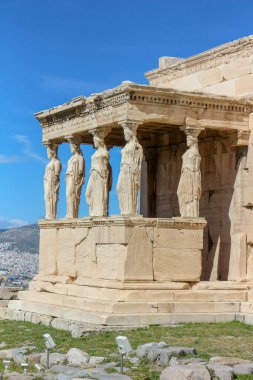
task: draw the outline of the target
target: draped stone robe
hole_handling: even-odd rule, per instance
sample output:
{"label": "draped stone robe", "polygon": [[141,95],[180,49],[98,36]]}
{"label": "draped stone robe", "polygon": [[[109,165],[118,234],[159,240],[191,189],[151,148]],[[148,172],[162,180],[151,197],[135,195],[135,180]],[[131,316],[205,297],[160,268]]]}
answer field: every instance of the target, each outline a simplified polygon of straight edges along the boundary
{"label": "draped stone robe", "polygon": [[201,194],[201,175],[200,166],[201,158],[199,154],[198,147],[194,145],[186,151],[182,157],[182,166],[181,175],[177,192],[179,203],[180,213],[182,217],[199,217],[199,202]]}
{"label": "draped stone robe", "polygon": [[109,154],[106,148],[102,148],[97,150],[93,155],[91,159],[92,163],[91,165],[90,176],[87,187],[86,192],[86,199],[90,209],[90,216],[108,216],[108,188],[109,170],[108,168]]}
{"label": "draped stone robe", "polygon": [[78,212],[80,200],[81,189],[84,182],[84,157],[80,154],[75,154],[69,159],[66,174],[66,186],[67,208],[67,213],[66,217],[71,218],[78,218]]}
{"label": "draped stone robe", "polygon": [[46,166],[44,178],[44,194],[45,206],[46,214],[45,219],[56,219],[57,209],[57,205],[59,192],[60,182],[59,177],[62,167],[62,166],[58,158],[53,157],[50,161]]}
{"label": "draped stone robe", "polygon": [[140,184],[141,166],[143,155],[143,150],[141,146],[135,137],[130,141],[129,141],[121,151],[122,155],[121,163],[120,172],[117,185],[117,190],[119,202],[120,209],[122,215],[136,215],[138,206],[138,193],[140,188]]}

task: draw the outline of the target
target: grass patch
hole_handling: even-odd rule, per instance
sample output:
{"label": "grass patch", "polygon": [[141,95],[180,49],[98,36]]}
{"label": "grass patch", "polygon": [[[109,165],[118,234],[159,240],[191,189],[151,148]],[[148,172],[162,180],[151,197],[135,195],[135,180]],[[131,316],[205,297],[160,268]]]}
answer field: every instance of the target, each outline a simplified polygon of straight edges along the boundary
{"label": "grass patch", "polygon": [[[140,344],[163,341],[172,346],[186,346],[196,348],[199,357],[203,358],[208,360],[211,356],[233,356],[251,360],[253,361],[253,326],[249,326],[239,322],[208,324],[188,324],[171,327],[150,326],[149,328],[142,328],[126,331],[122,331],[94,333],[82,338],[73,339],[69,332],[63,331],[40,325],[35,325],[29,322],[9,321],[0,320],[0,334],[1,338],[0,343],[5,342],[7,345],[3,349],[32,345],[36,347],[34,351],[44,351],[44,341],[42,337],[43,333],[50,333],[56,342],[56,347],[54,351],[61,353],[66,353],[70,348],[75,347],[87,352],[91,355],[108,357],[110,355],[117,352],[117,346],[115,341],[116,335],[127,335],[133,349],[136,349]],[[155,380],[159,379],[159,370],[143,360],[135,369],[130,370],[126,373],[135,380]],[[253,380],[253,376],[240,376],[237,380]],[[3,365],[0,359],[0,371],[3,371]],[[113,358],[110,361],[118,361]]]}

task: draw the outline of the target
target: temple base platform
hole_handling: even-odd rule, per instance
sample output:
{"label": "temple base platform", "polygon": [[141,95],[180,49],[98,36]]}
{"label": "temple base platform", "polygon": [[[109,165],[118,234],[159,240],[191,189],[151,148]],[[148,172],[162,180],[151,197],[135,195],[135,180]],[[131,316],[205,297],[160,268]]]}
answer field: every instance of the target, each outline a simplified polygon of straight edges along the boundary
{"label": "temple base platform", "polygon": [[52,276],[45,277],[37,276],[30,286],[30,290],[19,292],[19,300],[10,300],[8,307],[7,319],[26,320],[36,323],[48,324],[63,329],[68,329],[74,325],[81,326],[89,326],[88,330],[139,327],[151,325],[166,325],[182,323],[214,322],[227,322],[237,320],[253,324],[253,283],[221,282],[201,282],[191,286],[187,283],[138,283],[106,284],[96,285],[88,282],[80,284],[69,283],[67,278],[56,279]]}
{"label": "temple base platform", "polygon": [[51,324],[55,327],[67,329],[74,324],[81,326],[89,325],[89,329],[138,327],[154,324],[164,325],[191,322],[223,322],[235,320],[244,320],[248,323],[253,323],[253,283],[224,281],[207,282],[201,281],[203,240],[206,221],[201,218],[184,219],[180,218],[165,219],[136,217],[88,218],[72,220],[48,221],[40,221],[40,266],[39,273],[30,283],[29,290],[19,292],[19,299],[10,301],[7,310],[0,312],[0,318],[27,320],[37,323]]}

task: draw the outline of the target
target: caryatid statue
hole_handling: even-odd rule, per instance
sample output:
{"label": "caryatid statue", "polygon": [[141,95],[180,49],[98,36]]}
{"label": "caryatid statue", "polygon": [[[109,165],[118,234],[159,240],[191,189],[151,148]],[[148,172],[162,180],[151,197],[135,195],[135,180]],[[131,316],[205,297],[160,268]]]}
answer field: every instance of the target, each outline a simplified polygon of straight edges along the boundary
{"label": "caryatid statue", "polygon": [[66,218],[78,218],[78,213],[82,186],[84,182],[85,170],[85,164],[83,155],[80,146],[81,141],[76,137],[66,137],[70,144],[70,148],[72,155],[68,162],[66,174],[66,189],[67,207],[67,211]]}
{"label": "caryatid statue", "polygon": [[109,153],[105,145],[104,139],[106,130],[102,129],[96,129],[91,132],[93,135],[93,140],[96,151],[91,158],[91,166],[90,175],[86,190],[86,200],[89,206],[89,212],[90,216],[108,216],[108,204],[109,182]]}
{"label": "caryatid statue", "polygon": [[201,131],[200,129],[196,129],[189,127],[182,128],[186,135],[187,144],[188,150],[182,155],[182,164],[181,175],[178,187],[177,194],[178,198],[181,217],[199,217],[199,203],[201,195],[201,173],[200,169],[201,157],[199,153],[198,144],[198,136]]}
{"label": "caryatid statue", "polygon": [[46,166],[44,178],[44,190],[45,210],[46,212],[45,219],[51,220],[56,219],[57,209],[57,205],[59,193],[60,181],[60,174],[62,167],[61,163],[57,155],[58,148],[58,144],[54,143],[46,143],[48,160],[50,160]]}
{"label": "caryatid statue", "polygon": [[122,154],[119,177],[117,184],[117,190],[120,210],[122,215],[136,215],[138,207],[138,195],[140,187],[141,167],[143,156],[143,150],[137,139],[136,135],[138,124],[136,123],[127,123],[127,122],[122,125],[126,142],[125,146],[120,153]]}

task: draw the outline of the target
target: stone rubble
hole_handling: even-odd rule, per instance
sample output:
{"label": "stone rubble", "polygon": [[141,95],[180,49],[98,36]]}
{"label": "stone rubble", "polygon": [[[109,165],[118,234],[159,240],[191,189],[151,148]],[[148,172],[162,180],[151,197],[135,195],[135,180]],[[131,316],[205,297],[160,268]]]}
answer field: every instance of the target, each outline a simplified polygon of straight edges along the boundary
{"label": "stone rubble", "polygon": [[249,374],[253,374],[253,362],[252,362],[238,358],[222,357],[212,357],[208,362],[200,358],[196,358],[180,359],[177,357],[172,356],[169,362],[169,366],[164,369],[161,374],[160,380],[231,380],[235,379],[237,375]]}
{"label": "stone rubble", "polygon": [[[127,357],[124,366],[124,374],[120,374],[119,359],[119,354],[112,354],[107,357],[91,356],[87,353],[77,348],[72,348],[65,354],[55,352],[50,354],[50,368],[46,369],[46,353],[30,353],[35,347],[31,346],[2,350],[0,350],[0,358],[4,360],[8,359],[20,366],[24,362],[28,363],[28,373],[4,372],[4,380],[36,380],[36,378],[47,380],[72,380],[83,379],[90,380],[94,379],[101,380],[133,380],[126,374],[129,369],[137,368],[139,363],[143,360],[148,361],[159,373],[161,371],[160,380],[231,380],[236,379],[238,375],[242,375],[253,374],[253,362],[239,358],[215,356],[208,361],[201,358],[196,357],[196,349],[187,347],[175,347],[169,346],[164,342],[157,343],[154,342],[141,345]],[[29,372],[29,370],[39,364],[42,366],[41,370],[34,373]]]}

